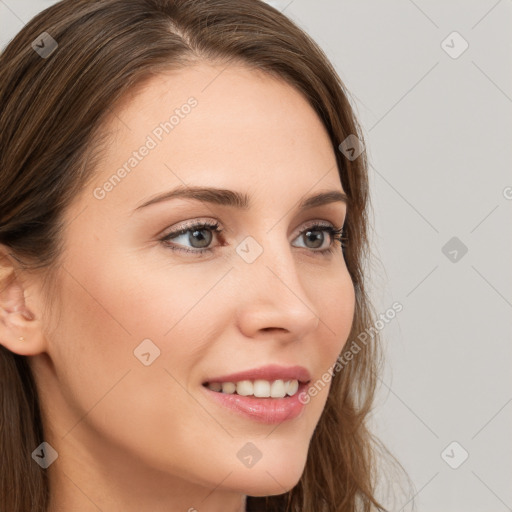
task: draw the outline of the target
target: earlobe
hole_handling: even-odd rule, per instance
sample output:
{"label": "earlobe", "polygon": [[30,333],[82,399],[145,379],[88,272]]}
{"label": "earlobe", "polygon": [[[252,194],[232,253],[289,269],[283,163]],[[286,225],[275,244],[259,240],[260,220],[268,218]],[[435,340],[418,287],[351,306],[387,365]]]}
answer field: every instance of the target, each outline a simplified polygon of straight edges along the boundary
{"label": "earlobe", "polygon": [[9,350],[20,355],[34,355],[42,351],[42,338],[39,320],[27,306],[25,299],[25,290],[20,276],[20,272],[16,267],[14,259],[7,254],[4,246],[0,246],[0,344]]}

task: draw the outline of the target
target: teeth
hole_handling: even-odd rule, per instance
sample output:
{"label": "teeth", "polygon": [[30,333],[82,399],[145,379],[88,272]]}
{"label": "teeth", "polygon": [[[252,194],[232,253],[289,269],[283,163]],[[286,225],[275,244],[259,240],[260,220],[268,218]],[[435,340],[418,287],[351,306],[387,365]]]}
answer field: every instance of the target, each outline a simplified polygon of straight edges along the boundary
{"label": "teeth", "polygon": [[213,390],[214,391],[221,392],[222,390],[222,384],[220,383],[213,383],[209,385],[209,388]]}
{"label": "teeth", "polygon": [[207,386],[211,390],[228,394],[237,394],[243,396],[282,398],[286,396],[292,396],[296,394],[299,386],[299,381],[295,379],[290,381],[278,380],[273,381],[259,380],[252,381],[246,380],[235,383],[231,382],[217,383],[219,382],[208,383]]}
{"label": "teeth", "polygon": [[298,381],[296,380],[290,380],[292,381],[288,381],[287,394],[291,396],[295,394],[297,392],[298,388]]}
{"label": "teeth", "polygon": [[286,391],[285,384],[283,380],[277,380],[272,383],[272,384],[270,388],[270,395],[273,397],[277,397],[282,398],[286,396]]}
{"label": "teeth", "polygon": [[236,384],[236,393],[242,396],[246,396],[254,394],[253,393],[253,385],[251,381],[247,380],[243,381],[241,381]]}
{"label": "teeth", "polygon": [[270,388],[271,384],[267,381],[263,380],[256,380],[253,385],[253,392],[254,396],[259,397],[270,397]]}
{"label": "teeth", "polygon": [[226,382],[228,383],[222,383],[222,392],[225,393],[230,394],[234,393],[236,388],[235,384],[231,382]]}

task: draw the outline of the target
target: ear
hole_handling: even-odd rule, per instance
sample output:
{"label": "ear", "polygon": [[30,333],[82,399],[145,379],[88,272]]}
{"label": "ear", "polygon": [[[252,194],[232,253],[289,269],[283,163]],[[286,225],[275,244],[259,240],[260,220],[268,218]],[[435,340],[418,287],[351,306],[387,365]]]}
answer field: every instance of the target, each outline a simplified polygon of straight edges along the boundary
{"label": "ear", "polygon": [[41,321],[27,305],[26,299],[29,286],[28,276],[23,273],[16,261],[5,246],[0,245],[0,344],[12,352],[21,355],[34,355],[44,351],[45,341],[42,331]]}

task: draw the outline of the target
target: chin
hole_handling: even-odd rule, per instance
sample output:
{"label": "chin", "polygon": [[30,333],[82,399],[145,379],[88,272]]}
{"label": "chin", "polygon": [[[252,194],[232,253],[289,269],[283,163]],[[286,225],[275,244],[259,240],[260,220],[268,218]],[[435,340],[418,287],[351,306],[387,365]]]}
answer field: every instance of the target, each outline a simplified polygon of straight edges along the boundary
{"label": "chin", "polygon": [[283,481],[276,482],[270,475],[267,475],[263,482],[254,483],[246,487],[243,492],[249,496],[260,497],[279,495],[283,494],[289,491],[298,484],[301,474],[295,479],[287,479]]}
{"label": "chin", "polygon": [[303,473],[305,464],[305,459],[297,460],[297,456],[286,459],[269,461],[266,465],[257,465],[245,472],[238,472],[236,485],[247,495],[258,497],[275,495],[279,495],[287,492],[297,485]]}

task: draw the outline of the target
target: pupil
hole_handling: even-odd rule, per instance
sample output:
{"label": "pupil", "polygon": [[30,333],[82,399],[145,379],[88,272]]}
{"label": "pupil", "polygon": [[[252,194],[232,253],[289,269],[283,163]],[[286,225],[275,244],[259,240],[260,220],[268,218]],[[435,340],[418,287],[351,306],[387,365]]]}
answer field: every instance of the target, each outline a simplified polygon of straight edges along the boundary
{"label": "pupil", "polygon": [[[196,230],[192,232],[192,236],[201,238],[201,233],[207,232],[210,233],[210,238],[211,236],[211,232],[205,229],[201,230]],[[203,239],[199,242],[203,244],[198,247],[203,247],[208,246],[211,240],[208,240],[208,238],[203,236],[202,238]]]}
{"label": "pupil", "polygon": [[[306,234],[307,237],[313,236],[313,242],[321,242],[313,246],[316,248],[321,246],[323,241],[321,238],[322,236],[322,232],[318,231],[307,231]],[[316,232],[316,236],[315,234]]]}

